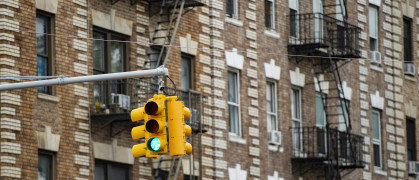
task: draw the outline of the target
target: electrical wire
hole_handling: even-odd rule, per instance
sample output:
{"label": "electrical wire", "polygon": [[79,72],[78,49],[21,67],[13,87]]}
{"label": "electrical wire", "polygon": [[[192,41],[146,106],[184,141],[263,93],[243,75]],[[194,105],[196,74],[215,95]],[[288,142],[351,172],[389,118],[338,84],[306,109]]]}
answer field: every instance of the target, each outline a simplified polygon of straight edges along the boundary
{"label": "electrical wire", "polygon": [[[110,42],[129,43],[147,46],[160,46],[169,47],[171,46],[175,48],[183,48],[194,49],[202,51],[212,51],[233,52],[232,50],[228,50],[219,48],[198,48],[176,45],[157,44],[153,43],[137,41],[130,41],[112,40],[98,39],[85,37],[73,36],[59,34],[43,33],[34,32],[28,31],[19,31],[23,33],[35,34],[39,34],[43,35],[60,37],[72,39],[81,39],[97,41]],[[287,54],[285,53],[283,54],[271,52],[251,51],[240,51],[238,50],[234,52],[246,54],[261,54],[268,55],[283,56],[294,57],[315,58],[327,59],[348,60],[369,61],[375,61],[374,59],[360,58],[349,58],[333,57],[315,56],[309,55]],[[412,61],[406,62],[398,60],[380,60],[383,62],[389,62],[410,63],[419,63],[419,61]]]}
{"label": "electrical wire", "polygon": [[177,89],[175,84],[174,81],[169,77],[171,76],[167,76],[168,78],[172,83],[174,87],[174,93],[173,94],[169,94],[165,89],[164,87],[163,89],[163,93],[168,96],[175,96],[176,94]]}

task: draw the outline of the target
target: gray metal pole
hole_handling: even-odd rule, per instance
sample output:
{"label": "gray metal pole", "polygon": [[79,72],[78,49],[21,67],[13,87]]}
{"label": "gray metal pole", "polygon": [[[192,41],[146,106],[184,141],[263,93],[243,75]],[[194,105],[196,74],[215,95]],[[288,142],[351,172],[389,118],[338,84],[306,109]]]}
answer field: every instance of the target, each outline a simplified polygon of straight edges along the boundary
{"label": "gray metal pole", "polygon": [[113,80],[118,79],[137,78],[141,77],[162,76],[168,76],[168,69],[161,66],[157,68],[150,70],[135,71],[115,73],[95,75],[72,77],[68,78],[64,76],[62,76],[56,79],[26,82],[18,83],[4,84],[0,85],[0,91],[28,88],[45,86],[58,85],[63,85],[67,84],[87,82],[98,81]]}

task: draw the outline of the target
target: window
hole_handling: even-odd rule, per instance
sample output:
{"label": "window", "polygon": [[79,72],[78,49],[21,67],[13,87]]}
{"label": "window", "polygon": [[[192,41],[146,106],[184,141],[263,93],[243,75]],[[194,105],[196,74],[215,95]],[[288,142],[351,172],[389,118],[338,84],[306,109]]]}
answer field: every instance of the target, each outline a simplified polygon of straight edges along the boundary
{"label": "window", "polygon": [[111,162],[99,160],[95,160],[95,165],[94,174],[95,180],[129,180],[130,178],[130,169],[131,167],[129,165]]}
{"label": "window", "polygon": [[316,117],[317,135],[317,139],[318,149],[319,153],[324,154],[326,153],[327,137],[327,133],[325,128],[326,124],[326,117],[324,105],[325,101],[324,100],[325,95],[320,93],[316,93],[315,101],[316,111]]}
{"label": "window", "polygon": [[[49,76],[53,75],[53,68],[52,64],[53,58],[53,51],[52,47],[53,40],[52,36],[46,35],[52,33],[53,29],[53,16],[49,14],[41,12],[37,12],[36,19],[36,29],[37,35],[36,33],[37,45],[37,76]],[[44,86],[42,87],[38,87],[38,91],[44,93],[48,94],[52,94],[52,87]],[[43,78],[39,80],[44,80]]]}
{"label": "window", "polygon": [[378,8],[375,6],[369,6],[369,28],[370,46],[370,51],[378,51]]}
{"label": "window", "polygon": [[266,104],[267,112],[267,117],[268,127],[268,131],[275,131],[278,129],[277,110],[276,84],[273,82],[269,82],[268,80],[266,88],[266,98],[267,106]]}
{"label": "window", "polygon": [[189,89],[193,89],[193,79],[192,81],[193,75],[193,58],[189,56],[182,56],[181,61],[181,87],[183,91],[188,91]]}
{"label": "window", "polygon": [[326,123],[325,120],[325,114],[324,103],[325,103],[323,99],[325,95],[321,95],[320,93],[316,93],[316,97],[315,101],[316,105],[316,125],[320,127],[325,127]]}
{"label": "window", "polygon": [[403,25],[404,31],[403,35],[404,49],[404,61],[407,62],[411,62],[412,60],[412,33],[411,24],[411,20],[407,18],[403,18]]}
{"label": "window", "polygon": [[292,103],[291,107],[292,111],[293,129],[294,129],[293,136],[293,145],[294,149],[301,150],[302,150],[302,131],[301,126],[302,128],[301,111],[301,90],[298,88],[293,88],[292,90],[291,99]]}
{"label": "window", "polygon": [[414,61],[413,56],[412,47],[413,49],[412,38],[413,40],[412,33],[412,23],[411,19],[405,17],[404,19],[403,17],[403,41],[404,45],[403,49],[404,59],[404,74],[414,76],[415,74],[415,66],[413,62]]}
{"label": "window", "polygon": [[226,0],[226,16],[231,18],[238,19],[238,0]]}
{"label": "window", "polygon": [[[105,31],[93,31],[93,72],[96,76],[96,74],[102,74],[111,73],[122,72],[126,70],[125,66],[126,62],[127,55],[126,48],[126,43],[117,41],[125,41],[127,38]],[[99,82],[94,82],[94,89],[93,93],[94,97],[94,102],[97,102],[105,104],[113,104],[114,98],[126,93],[126,80],[111,80],[113,81]],[[104,40],[114,40],[112,41],[102,41]]]}
{"label": "window", "polygon": [[290,16],[290,36],[296,38],[298,38],[299,25],[298,24],[298,0],[289,0]]}
{"label": "window", "polygon": [[339,130],[343,132],[346,132],[348,124],[349,116],[348,111],[347,111],[349,108],[349,101],[345,100],[340,100],[342,101],[339,101],[340,106],[339,109]]}
{"label": "window", "polygon": [[234,71],[228,71],[228,97],[229,117],[229,132],[234,135],[241,136],[241,130],[240,125],[241,127],[240,118],[240,109],[239,88],[239,73]]}
{"label": "window", "polygon": [[54,165],[55,167],[55,153],[51,152],[48,151],[38,150],[38,180],[51,180],[55,179],[55,170]]}
{"label": "window", "polygon": [[377,167],[382,168],[381,142],[381,128],[380,111],[376,110],[373,110],[372,113],[372,126],[373,138],[373,142],[374,166]]}
{"label": "window", "polygon": [[416,140],[416,133],[415,128],[416,124],[415,123],[415,119],[409,118],[407,118],[406,121],[406,130],[407,136],[406,134],[407,140],[407,149],[408,161],[416,161]]}
{"label": "window", "polygon": [[274,30],[275,28],[274,18],[275,14],[274,7],[274,0],[265,0],[265,25],[266,29],[270,29]]}

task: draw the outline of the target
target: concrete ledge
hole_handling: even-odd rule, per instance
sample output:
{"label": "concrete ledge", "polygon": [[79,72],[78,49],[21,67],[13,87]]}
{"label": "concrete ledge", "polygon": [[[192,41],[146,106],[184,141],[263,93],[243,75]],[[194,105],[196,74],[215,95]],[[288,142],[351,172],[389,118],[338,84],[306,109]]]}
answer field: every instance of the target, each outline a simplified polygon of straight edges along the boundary
{"label": "concrete ledge", "polygon": [[112,9],[111,9],[109,13],[109,14],[94,10],[92,10],[92,21],[94,26],[98,26],[99,27],[117,32],[126,35],[131,36],[132,32],[133,22],[129,20],[115,16],[116,10]]}
{"label": "concrete ledge", "polygon": [[246,140],[243,138],[235,135],[229,134],[229,141],[232,142],[241,144],[246,145]]}
{"label": "concrete ledge", "polygon": [[50,13],[55,14],[57,13],[58,4],[58,0],[36,0],[35,3],[36,8]]}
{"label": "concrete ledge", "polygon": [[59,103],[60,101],[60,97],[56,96],[54,96],[42,93],[38,93],[38,99],[40,99],[56,103]]}

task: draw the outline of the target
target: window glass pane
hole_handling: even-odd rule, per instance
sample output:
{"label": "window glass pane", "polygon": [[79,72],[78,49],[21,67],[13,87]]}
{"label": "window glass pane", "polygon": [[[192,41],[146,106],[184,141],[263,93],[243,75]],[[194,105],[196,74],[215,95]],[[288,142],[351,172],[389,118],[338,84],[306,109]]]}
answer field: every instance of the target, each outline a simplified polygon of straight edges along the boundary
{"label": "window glass pane", "polygon": [[106,180],[106,165],[104,164],[95,163],[94,175],[94,179],[97,180]]}
{"label": "window glass pane", "polygon": [[[37,76],[48,76],[48,59],[45,57],[37,56]],[[49,88],[46,86],[42,86],[44,87],[38,87],[38,89],[40,92],[47,93],[49,92]],[[38,80],[42,80],[44,79],[40,79]]]}
{"label": "window glass pane", "polygon": [[293,92],[292,97],[292,110],[293,110],[292,114],[294,119],[300,119],[300,94],[299,90],[293,89],[292,92]]}
{"label": "window glass pane", "polygon": [[404,61],[410,62],[411,60],[412,62],[411,53],[411,37],[412,39],[411,32],[411,24],[410,20],[404,18],[403,21],[404,27],[404,31],[403,35],[404,39],[403,38],[404,46]]}
{"label": "window glass pane", "polygon": [[270,28],[274,27],[273,26],[272,21],[273,23],[273,5],[272,1],[266,0],[265,1],[265,27]]}
{"label": "window glass pane", "polygon": [[228,72],[228,98],[230,102],[238,103],[238,99],[237,98],[238,94],[237,89],[237,74],[232,72]]}
{"label": "window glass pane", "polygon": [[370,37],[370,51],[378,51],[377,44],[377,40],[374,38]]}
{"label": "window glass pane", "polygon": [[230,17],[231,17],[235,14],[234,10],[235,12],[235,6],[234,8],[235,4],[235,0],[226,0],[226,14]]}
{"label": "window glass pane", "polygon": [[373,145],[374,157],[374,166],[381,167],[381,160],[380,149],[380,145],[373,144],[375,145]]}
{"label": "window glass pane", "polygon": [[52,171],[52,157],[48,155],[40,154],[38,156],[38,180],[50,180],[53,178],[51,177]]}
{"label": "window glass pane", "polygon": [[[124,70],[124,66],[123,62],[124,56],[124,44],[121,42],[117,42],[113,41],[110,43],[111,49],[111,73],[119,72],[123,72]],[[114,38],[111,40],[117,40],[121,41],[121,39],[118,39]]]}
{"label": "window glass pane", "polygon": [[128,180],[128,168],[115,165],[112,165],[112,170],[111,172],[112,180]]}
{"label": "window glass pane", "polygon": [[190,59],[189,59],[182,57],[181,62],[181,85],[182,90],[189,90],[190,88],[190,76],[191,72],[190,65]]}
{"label": "window glass pane", "polygon": [[378,36],[377,17],[378,19],[377,9],[376,7],[370,6],[369,9],[369,34],[372,38],[373,37],[377,38]]}
{"label": "window glass pane", "polygon": [[347,104],[349,103],[345,100],[344,99],[342,104],[339,100],[339,103],[341,107],[339,107],[339,130],[342,131],[346,131],[348,123],[348,117],[349,119],[347,109],[345,103]]}
{"label": "window glass pane", "polygon": [[297,37],[298,33],[297,31],[298,29],[298,22],[297,24],[298,18],[297,11],[293,9],[290,9],[290,36],[295,37]]}
{"label": "window glass pane", "polygon": [[316,124],[320,126],[325,126],[325,112],[323,102],[322,103],[323,99],[322,96],[320,94],[316,94],[316,101],[315,99],[316,107]]}
{"label": "window glass pane", "polygon": [[272,87],[272,83],[267,82],[269,83],[267,83],[266,92],[266,97],[267,107],[266,105],[267,109],[267,112],[273,112],[273,99],[272,94],[273,96]]}
{"label": "window glass pane", "polygon": [[[93,36],[94,39],[102,39],[100,40],[95,40],[93,42],[93,65],[95,72],[96,70],[95,74],[104,73],[105,71],[105,46],[104,41],[100,41],[104,39],[105,39],[103,34],[94,33]],[[98,71],[100,72],[97,72]]]}
{"label": "window glass pane", "polygon": [[49,24],[48,23],[48,18],[40,16],[42,17],[39,17],[39,15],[36,19],[36,28],[37,48],[37,52],[38,54],[47,55],[47,38],[48,36],[42,33],[48,33]]}
{"label": "window glass pane", "polygon": [[373,135],[373,139],[381,140],[380,135],[380,120],[379,113],[377,111],[373,111],[372,114],[372,123]]}
{"label": "window glass pane", "polygon": [[229,132],[236,133],[236,134],[240,133],[238,131],[238,107],[233,105],[229,105]]}
{"label": "window glass pane", "polygon": [[269,115],[267,116],[268,118],[269,125],[268,125],[270,129],[267,130],[277,130],[277,125],[276,116],[274,115]]}

